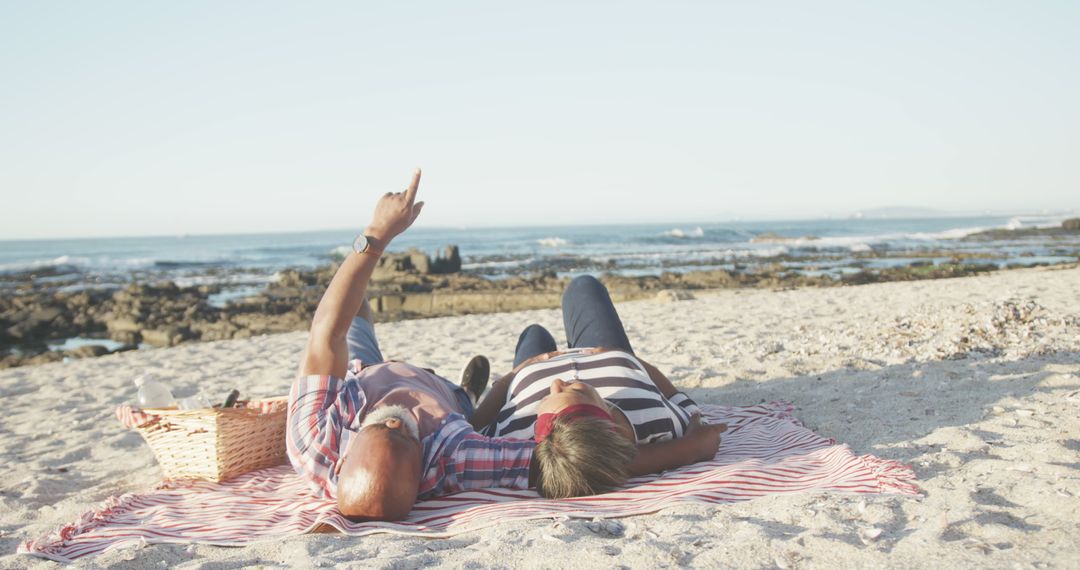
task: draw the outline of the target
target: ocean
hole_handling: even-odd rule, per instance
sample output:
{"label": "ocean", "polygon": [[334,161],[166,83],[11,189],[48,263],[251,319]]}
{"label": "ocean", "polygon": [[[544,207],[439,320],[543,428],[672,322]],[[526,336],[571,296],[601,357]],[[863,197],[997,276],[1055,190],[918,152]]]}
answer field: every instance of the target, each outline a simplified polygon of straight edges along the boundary
{"label": "ocean", "polygon": [[[613,273],[631,276],[721,268],[736,271],[753,271],[756,267],[781,265],[797,273],[837,276],[869,268],[905,265],[917,261],[948,262],[953,256],[973,256],[1000,266],[1044,264],[1076,261],[1080,251],[1080,238],[1031,238],[971,240],[962,239],[987,229],[1011,229],[1059,226],[1063,217],[992,216],[896,219],[840,219],[701,223],[502,228],[413,228],[392,243],[391,251],[416,248],[434,255],[452,243],[460,247],[464,271],[495,279],[550,270],[560,275]],[[33,272],[38,288],[55,282],[57,289],[114,288],[133,282],[175,281],[179,286],[214,285],[223,288],[214,301],[217,305],[258,291],[287,268],[311,268],[331,262],[348,252],[355,230],[300,233],[0,241],[0,289],[10,288]]]}

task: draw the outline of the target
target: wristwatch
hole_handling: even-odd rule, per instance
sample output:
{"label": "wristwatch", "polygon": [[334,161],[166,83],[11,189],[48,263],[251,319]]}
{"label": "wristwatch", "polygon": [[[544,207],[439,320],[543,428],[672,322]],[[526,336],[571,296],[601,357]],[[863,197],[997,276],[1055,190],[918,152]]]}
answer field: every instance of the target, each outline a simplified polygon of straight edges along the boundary
{"label": "wristwatch", "polygon": [[355,239],[352,245],[353,251],[359,254],[368,253],[368,252],[382,255],[383,252],[377,248],[373,239],[363,234],[359,234]]}

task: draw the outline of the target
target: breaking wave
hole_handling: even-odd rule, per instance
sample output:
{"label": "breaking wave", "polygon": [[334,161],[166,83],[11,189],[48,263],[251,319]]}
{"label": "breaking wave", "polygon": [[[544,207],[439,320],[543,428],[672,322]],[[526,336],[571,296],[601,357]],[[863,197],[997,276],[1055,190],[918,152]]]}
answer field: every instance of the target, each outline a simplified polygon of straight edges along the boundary
{"label": "breaking wave", "polygon": [[563,238],[557,237],[549,237],[547,238],[543,238],[536,240],[537,244],[544,247],[557,248],[564,247],[569,244],[569,241]]}
{"label": "breaking wave", "polygon": [[701,238],[705,235],[702,227],[697,227],[687,232],[679,228],[676,228],[663,232],[662,236],[683,239],[696,238]]}

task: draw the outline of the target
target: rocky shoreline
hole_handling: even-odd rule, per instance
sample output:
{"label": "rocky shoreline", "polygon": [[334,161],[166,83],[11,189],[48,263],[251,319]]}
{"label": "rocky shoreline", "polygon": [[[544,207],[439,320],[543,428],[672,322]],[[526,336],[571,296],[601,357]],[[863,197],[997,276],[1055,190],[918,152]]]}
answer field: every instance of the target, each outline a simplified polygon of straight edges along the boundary
{"label": "rocky shoreline", "polygon": [[[5,276],[7,289],[0,301],[0,368],[96,356],[148,346],[171,346],[188,342],[223,340],[306,329],[325,288],[338,266],[332,263],[314,270],[286,270],[259,293],[216,307],[211,298],[222,291],[222,285],[181,287],[171,281],[131,284],[119,289],[69,289],[80,286],[75,277],[67,281],[45,271]],[[559,306],[561,294],[569,279],[552,270],[495,280],[463,270],[458,248],[452,245],[433,259],[420,251],[388,254],[381,259],[368,292],[380,321],[551,308]],[[952,256],[939,252],[924,252],[924,257],[949,257],[947,263],[921,259],[897,267],[857,269],[838,277],[793,270],[780,261],[749,266],[632,277],[608,274],[601,277],[617,301],[655,297],[662,301],[684,299],[696,290],[739,288],[786,289],[809,286],[824,287],[963,276],[1001,269],[983,256]],[[83,345],[70,350],[50,350],[49,342],[71,338],[84,339]],[[110,343],[95,344],[92,339],[109,339]]]}
{"label": "rocky shoreline", "polygon": [[963,241],[978,241],[1013,240],[1035,238],[1051,238],[1074,237],[1080,234],[1080,218],[1074,218],[1063,221],[1059,227],[1038,228],[996,229],[986,230],[964,237]]}

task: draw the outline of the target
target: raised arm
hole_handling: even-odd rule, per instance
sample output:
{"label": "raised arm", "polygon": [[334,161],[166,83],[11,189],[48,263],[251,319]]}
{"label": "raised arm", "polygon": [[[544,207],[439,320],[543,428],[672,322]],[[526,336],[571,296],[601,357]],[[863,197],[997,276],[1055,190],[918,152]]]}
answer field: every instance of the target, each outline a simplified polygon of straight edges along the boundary
{"label": "raised arm", "polygon": [[414,174],[410,185],[404,192],[386,193],[377,203],[371,223],[364,231],[369,240],[370,247],[363,253],[352,252],[342,263],[320,301],[312,322],[308,343],[300,365],[302,375],[329,375],[341,378],[345,376],[348,363],[347,333],[352,320],[362,305],[368,283],[381,254],[394,238],[409,228],[422,209],[424,203],[415,201],[421,174],[419,168]]}

